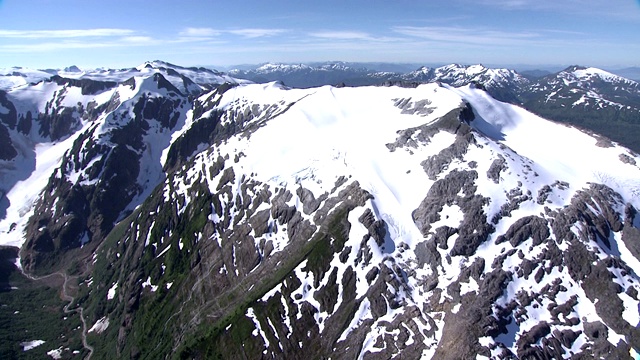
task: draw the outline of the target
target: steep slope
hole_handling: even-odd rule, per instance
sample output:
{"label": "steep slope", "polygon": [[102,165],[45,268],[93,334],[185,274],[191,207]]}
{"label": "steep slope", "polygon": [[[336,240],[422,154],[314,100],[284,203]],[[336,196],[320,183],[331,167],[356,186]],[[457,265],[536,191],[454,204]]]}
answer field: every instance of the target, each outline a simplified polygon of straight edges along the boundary
{"label": "steep slope", "polygon": [[624,358],[640,349],[638,282],[640,230],[636,210],[640,204],[640,157],[619,146],[599,147],[594,136],[540,118],[520,108],[497,101],[473,86],[457,88],[432,84],[410,89],[391,87],[289,89],[275,83],[221,89],[197,98],[192,115],[167,153],[165,168],[172,170],[141,206],[112,231],[97,254],[94,273],[81,286],[91,322],[109,325],[90,339],[104,357],[282,358],[339,356],[346,358],[539,358],[606,355]]}
{"label": "steep slope", "polygon": [[[24,244],[23,265],[29,269],[43,271],[75,255],[68,250],[79,248],[90,242],[93,249],[115,224],[143,202],[157,184],[164,179],[161,158],[171,141],[174,132],[183,127],[192,107],[192,96],[214,87],[230,78],[204,70],[165,67],[166,63],[146,63],[137,69],[94,73],[72,72],[76,79],[55,75],[36,84],[18,87],[8,92],[0,92],[0,135],[3,139],[0,174],[0,231],[3,237],[2,244],[18,246]],[[183,71],[195,79],[188,78],[177,71]]]}

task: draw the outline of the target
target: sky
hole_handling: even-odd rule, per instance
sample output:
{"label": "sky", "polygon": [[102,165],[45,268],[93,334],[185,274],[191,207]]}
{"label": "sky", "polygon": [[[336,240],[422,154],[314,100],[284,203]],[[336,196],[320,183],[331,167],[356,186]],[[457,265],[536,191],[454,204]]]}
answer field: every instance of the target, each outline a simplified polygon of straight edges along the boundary
{"label": "sky", "polygon": [[272,62],[294,63],[327,61],[416,63],[425,65],[449,63],[545,67],[575,64],[608,68],[640,67],[640,1],[634,0],[350,0],[307,1],[303,0],[125,0],[0,0],[0,67],[59,68],[74,65],[84,68],[106,67],[119,68],[136,66],[148,60],[162,60],[185,66],[213,65],[225,68],[233,65]]}

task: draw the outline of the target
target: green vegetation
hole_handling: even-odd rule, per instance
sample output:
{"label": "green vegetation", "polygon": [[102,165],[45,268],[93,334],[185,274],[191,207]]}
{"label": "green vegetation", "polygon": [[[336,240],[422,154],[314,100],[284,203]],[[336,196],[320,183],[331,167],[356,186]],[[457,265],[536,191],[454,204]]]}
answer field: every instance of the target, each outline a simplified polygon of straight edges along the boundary
{"label": "green vegetation", "polygon": [[272,303],[260,305],[259,299],[276,285],[284,281],[300,263],[307,259],[307,268],[314,272],[316,280],[327,271],[334,253],[342,250],[349,230],[347,216],[352,207],[346,206],[341,206],[333,212],[328,220],[328,225],[305,243],[302,248],[286,257],[286,262],[280,263],[271,276],[263,278],[249,291],[244,291],[242,285],[228,292],[225,297],[231,300],[234,306],[233,310],[228,312],[228,316],[222,318],[214,324],[201,327],[194,336],[184,343],[176,354],[177,358],[184,359],[192,358],[197,355],[209,359],[226,359],[237,355],[236,351],[244,351],[245,357],[250,358],[260,357],[260,352],[252,352],[262,347],[262,342],[256,344],[256,339],[251,334],[255,326],[245,315],[248,308],[256,308],[256,314],[266,317],[274,316],[278,311],[272,307],[280,305]]}
{"label": "green vegetation", "polygon": [[[567,123],[602,135],[640,154],[640,111],[640,96],[631,86],[625,90],[620,90],[617,85],[609,84],[605,82],[599,82],[578,91],[571,87],[559,87],[549,86],[555,90],[553,101],[548,100],[549,91],[522,94],[523,106],[528,110],[541,116],[555,121]],[[585,92],[592,89],[603,99],[597,104],[592,99],[584,103],[574,106],[575,103],[579,103]],[[607,104],[607,100],[622,105]]]}
{"label": "green vegetation", "polygon": [[[64,351],[63,358],[71,355],[73,351],[79,351],[78,358],[86,356],[87,352],[83,347],[81,339],[82,327],[79,314],[73,312],[65,315],[62,308],[68,303],[60,299],[60,286],[51,287],[45,284],[45,280],[33,281],[26,278],[16,270],[9,274],[9,280],[13,290],[0,292],[0,359],[42,359],[47,358],[46,352],[57,348],[70,349]],[[43,340],[45,343],[31,350],[24,352],[20,343],[34,340]],[[52,281],[57,280],[61,283],[61,277],[56,276]]]}

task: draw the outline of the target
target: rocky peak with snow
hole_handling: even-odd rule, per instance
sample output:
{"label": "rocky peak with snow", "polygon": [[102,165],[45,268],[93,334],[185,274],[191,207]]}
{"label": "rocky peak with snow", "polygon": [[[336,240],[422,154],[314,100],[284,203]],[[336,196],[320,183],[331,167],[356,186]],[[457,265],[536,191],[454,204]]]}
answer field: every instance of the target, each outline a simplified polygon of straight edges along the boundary
{"label": "rocky peak with snow", "polygon": [[640,151],[640,145],[634,140],[640,135],[640,131],[636,127],[640,120],[640,86],[637,82],[617,76],[603,70],[591,67],[572,66],[560,72],[540,78],[534,82],[520,94],[521,103],[528,109],[548,118],[564,121],[595,131],[619,142],[624,143],[636,151]]}
{"label": "rocky peak with snow", "polygon": [[519,99],[519,93],[529,84],[529,80],[520,75],[513,70],[503,69],[494,69],[488,68],[480,64],[474,65],[470,65],[450,64],[442,67],[434,68],[422,67],[412,72],[402,75],[402,79],[407,81],[428,82],[440,82],[455,86],[465,86],[473,83],[481,85],[495,97],[500,100],[514,103],[518,103]]}
{"label": "rocky peak with snow", "polygon": [[[2,197],[0,212],[3,217],[0,227],[7,244],[24,244],[24,267],[31,269],[52,266],[64,261],[64,253],[90,242],[97,243],[112,229],[114,224],[141,203],[163,177],[161,157],[173,133],[185,124],[188,111],[193,107],[192,96],[227,82],[238,83],[232,78],[207,70],[181,67],[161,62],[152,62],[135,69],[85,71],[72,78],[67,70],[54,75],[35,84],[18,87],[0,94],[0,136],[3,140],[0,156],[6,162],[0,170]],[[18,183],[26,187],[17,192],[11,191]],[[29,192],[31,186],[42,189],[35,193]]]}
{"label": "rocky peak with snow", "polygon": [[198,85],[213,73],[152,61],[136,69],[105,70],[75,79],[60,76],[0,93],[0,135],[9,138],[16,155],[0,158],[0,235],[4,245],[22,246],[22,267],[38,273],[65,271],[85,263],[90,270],[80,275],[78,304],[92,329],[101,329],[89,338],[99,358],[228,358],[243,354],[248,358],[419,358],[460,359],[632,357],[640,350],[639,310],[640,270],[640,156],[595,134],[539,118],[523,108],[496,100],[472,78],[509,79],[509,74],[478,66],[449,66],[433,71],[445,80],[464,76],[469,83],[434,82],[405,88],[395,86],[290,88],[279,83],[255,84],[227,82],[191,96],[185,83]]}

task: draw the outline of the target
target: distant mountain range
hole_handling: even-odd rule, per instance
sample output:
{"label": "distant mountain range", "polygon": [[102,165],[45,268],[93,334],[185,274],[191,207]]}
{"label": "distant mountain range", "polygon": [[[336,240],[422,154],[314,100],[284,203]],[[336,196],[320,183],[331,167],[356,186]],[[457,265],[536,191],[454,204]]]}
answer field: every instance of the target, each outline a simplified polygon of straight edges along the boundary
{"label": "distant mountain range", "polygon": [[406,86],[415,86],[421,83],[438,82],[454,86],[462,86],[474,83],[484,88],[496,99],[519,105],[547,118],[568,123],[594,131],[621,143],[640,153],[640,89],[637,82],[600,69],[576,66],[572,66],[556,73],[549,73],[545,71],[531,71],[521,74],[514,70],[506,69],[493,69],[478,65],[465,65],[453,64],[440,67],[421,67],[415,70],[403,73],[378,71],[371,71],[363,67],[354,67],[348,63],[337,62],[321,64],[316,66],[307,65],[267,64],[248,70],[232,70],[228,73],[235,77],[258,82],[281,81],[290,86],[305,88],[330,84],[352,86],[391,84]]}
{"label": "distant mountain range", "polygon": [[[304,87],[328,85],[336,85],[335,81],[344,82],[347,86],[369,85],[369,81],[362,78],[371,77],[374,82],[381,77],[391,80],[399,78],[406,74],[414,72],[423,67],[436,69],[442,67],[451,66],[446,64],[438,65],[379,63],[368,63],[336,61],[332,62],[315,62],[295,64],[285,63],[267,63],[256,65],[241,65],[229,67],[226,71],[234,76],[258,82],[280,80],[289,86],[298,87]],[[521,65],[512,67],[497,67],[501,68],[514,69],[521,75],[533,79],[543,77],[560,71],[567,67],[555,66],[550,66],[537,69]],[[634,80],[640,80],[640,68],[636,67],[608,70],[608,71],[622,77]],[[305,80],[302,74],[309,73],[320,72]],[[324,74],[325,78],[320,74]]]}
{"label": "distant mountain range", "polygon": [[[186,68],[158,61],[146,64],[168,71],[170,77],[176,78],[186,93],[197,93],[204,85],[212,83],[250,81],[260,83],[280,81],[288,86],[306,88],[326,85],[349,86],[384,85],[416,86],[421,83],[438,82],[454,86],[462,86],[474,83],[483,88],[496,99],[518,105],[552,120],[565,122],[599,133],[640,153],[640,90],[636,81],[596,68],[572,66],[555,73],[539,70],[519,72],[511,69],[488,68],[481,65],[467,65],[453,64],[437,67],[420,67],[410,71],[404,71],[412,64],[383,64],[336,62],[301,64],[286,64],[270,63],[230,70],[227,74],[201,67]],[[133,76],[139,69],[99,69],[83,71],[74,65],[64,69],[33,70],[21,68],[0,69],[0,90],[8,90],[56,76],[62,78],[118,82]],[[370,70],[367,66],[389,71]],[[630,68],[625,71],[632,74],[635,68]]]}

